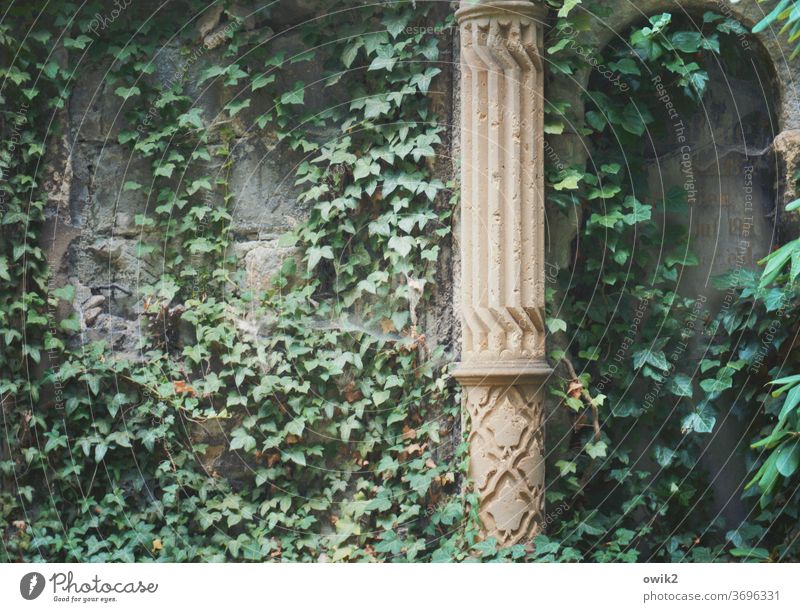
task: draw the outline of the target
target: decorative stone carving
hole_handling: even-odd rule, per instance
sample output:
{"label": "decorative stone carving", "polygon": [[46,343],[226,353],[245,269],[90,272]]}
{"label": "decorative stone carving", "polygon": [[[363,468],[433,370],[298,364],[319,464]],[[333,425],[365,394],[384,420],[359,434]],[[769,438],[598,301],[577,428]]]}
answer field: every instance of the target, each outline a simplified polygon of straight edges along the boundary
{"label": "decorative stone carving", "polygon": [[456,14],[460,27],[462,78],[462,170],[461,241],[463,340],[462,361],[454,374],[465,388],[465,405],[471,420],[470,443],[470,472],[481,499],[479,511],[486,536],[495,536],[504,546],[529,539],[541,530],[544,505],[544,470],[542,382],[550,371],[545,360],[544,299],[543,76],[541,53],[545,7],[528,1],[485,2],[464,0]]}
{"label": "decorative stone carving", "polygon": [[535,385],[516,385],[466,386],[466,406],[471,422],[469,438],[470,455],[469,470],[481,499],[481,515],[486,534],[495,536],[501,542],[516,542],[538,533],[542,520],[544,485],[544,457],[541,386]]}

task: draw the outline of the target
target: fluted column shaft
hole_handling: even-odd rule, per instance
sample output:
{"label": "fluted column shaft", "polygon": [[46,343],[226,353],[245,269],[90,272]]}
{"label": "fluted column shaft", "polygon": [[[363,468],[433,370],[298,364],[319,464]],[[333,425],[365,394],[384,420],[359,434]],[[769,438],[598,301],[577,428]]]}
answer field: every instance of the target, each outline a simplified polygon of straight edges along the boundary
{"label": "fluted column shaft", "polygon": [[486,537],[495,536],[503,545],[528,540],[541,530],[544,509],[543,381],[550,372],[545,359],[544,296],[543,106],[542,27],[546,8],[529,1],[499,1],[463,0],[456,14],[460,27],[461,55],[461,116],[462,174],[461,233],[463,346],[462,360],[454,373],[465,389],[465,407],[471,422],[469,437],[470,473],[480,497],[480,513]]}

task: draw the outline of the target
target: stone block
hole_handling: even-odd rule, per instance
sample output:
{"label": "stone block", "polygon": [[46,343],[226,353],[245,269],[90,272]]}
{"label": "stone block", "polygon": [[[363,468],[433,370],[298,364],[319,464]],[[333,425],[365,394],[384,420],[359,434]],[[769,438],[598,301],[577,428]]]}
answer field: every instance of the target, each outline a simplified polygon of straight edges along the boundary
{"label": "stone block", "polygon": [[255,141],[240,142],[232,152],[234,159],[230,177],[230,190],[234,197],[231,213],[233,217],[232,230],[236,237],[247,238],[275,238],[286,232],[305,216],[305,210],[296,200],[300,190],[294,186],[294,166],[299,160],[279,146]]}
{"label": "stone block", "polygon": [[244,286],[256,292],[260,292],[269,289],[273,280],[280,270],[287,257],[298,256],[297,248],[279,246],[279,241],[275,239],[264,241],[252,241],[236,244],[234,250],[238,260],[242,262],[244,267]]}

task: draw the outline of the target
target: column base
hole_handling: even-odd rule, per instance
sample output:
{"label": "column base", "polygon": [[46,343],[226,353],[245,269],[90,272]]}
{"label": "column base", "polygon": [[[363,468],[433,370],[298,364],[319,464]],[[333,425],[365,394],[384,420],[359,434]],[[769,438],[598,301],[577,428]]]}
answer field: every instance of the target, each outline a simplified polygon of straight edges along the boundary
{"label": "column base", "polygon": [[552,371],[545,362],[507,361],[488,364],[459,364],[455,375],[464,388],[464,404],[471,421],[469,437],[469,475],[479,496],[479,514],[482,524],[481,536],[485,538],[494,537],[503,546],[527,542],[541,532],[544,524],[545,479],[543,390],[545,381]]}

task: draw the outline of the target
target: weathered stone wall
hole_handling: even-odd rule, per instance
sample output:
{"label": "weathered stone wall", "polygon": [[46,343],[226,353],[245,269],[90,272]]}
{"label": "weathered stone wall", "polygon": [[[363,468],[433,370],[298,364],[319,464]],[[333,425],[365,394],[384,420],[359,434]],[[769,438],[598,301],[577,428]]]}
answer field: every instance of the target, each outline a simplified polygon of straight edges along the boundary
{"label": "weathered stone wall", "polygon": [[[131,144],[118,144],[119,133],[136,129],[144,137],[153,125],[128,125],[124,113],[139,102],[135,97],[123,104],[106,80],[111,63],[88,62],[77,67],[73,92],[60,118],[64,138],[50,144],[46,186],[50,194],[47,210],[48,224],[42,241],[56,275],[56,286],[68,283],[77,288],[73,308],[81,313],[82,342],[105,338],[113,349],[135,357],[141,307],[139,287],[155,282],[163,271],[158,252],[144,258],[137,249],[143,237],[135,221],[136,215],[151,212],[157,205],[154,196],[148,199],[143,190],[124,190],[125,183],[134,182],[147,187],[153,179],[150,163],[132,150]],[[241,23],[226,20],[221,10],[206,13],[203,18],[184,27],[193,29],[195,44],[189,47],[167,40],[155,58],[155,72],[142,78],[164,84],[181,80],[201,115],[212,148],[226,143],[230,150],[228,182],[232,195],[231,251],[248,286],[262,290],[292,250],[278,245],[278,239],[306,215],[306,210],[297,203],[293,172],[302,158],[277,142],[267,131],[252,131],[253,120],[272,104],[268,97],[256,98],[230,122],[221,114],[232,93],[218,79],[199,85],[199,75],[205,68],[223,61],[225,29],[234,27],[264,39],[275,37],[272,48],[290,58],[307,50],[293,26],[313,16],[324,2],[300,2],[265,19],[253,17],[252,7],[240,6]],[[298,79],[312,84],[305,92],[306,105],[319,110],[341,98],[344,92],[315,83],[323,72],[319,61],[296,63],[278,77],[288,91]],[[224,195],[217,191],[208,196],[218,203]],[[206,168],[205,175],[220,172],[219,166]],[[175,177],[175,181],[192,181],[192,177]],[[139,109],[157,115],[158,108]],[[220,130],[229,130],[224,140]]]}
{"label": "weathered stone wall", "polygon": [[[116,140],[121,130],[137,128],[124,123],[125,107],[104,80],[108,66],[93,65],[91,69],[77,68],[78,82],[59,120],[64,137],[50,142],[45,186],[49,192],[48,221],[43,242],[56,275],[55,286],[70,283],[78,289],[73,308],[81,313],[82,341],[105,338],[114,350],[136,357],[141,302],[137,287],[155,281],[161,272],[159,257],[142,258],[136,250],[141,236],[134,217],[156,206],[138,191],[122,190],[128,180],[147,185],[152,180],[149,165]],[[230,187],[234,197],[231,251],[249,286],[261,289],[292,250],[278,246],[278,237],[301,220],[307,212],[297,203],[292,171],[302,159],[267,136],[250,132],[247,128],[270,100],[260,100],[224,127],[236,134],[231,149]],[[183,78],[211,136],[211,143],[222,144],[220,114],[230,95],[221,85],[197,85],[201,69],[219,61],[223,50],[212,37],[228,26],[218,11],[191,25],[195,30],[196,46],[187,49],[169,41],[156,57],[157,70],[146,78],[164,81]],[[778,92],[774,149],[781,166],[777,174],[778,205],[796,197],[793,186],[782,178],[794,172],[800,159],[800,94],[796,88],[799,62],[790,62],[785,37],[769,31],[758,37],[766,58],[772,65]],[[445,346],[449,360],[456,361],[460,344],[459,299],[460,262],[456,240],[443,245],[433,304],[421,316],[429,345]],[[446,52],[439,67],[450,65],[436,80],[430,90],[440,119],[448,126],[440,154],[434,162],[435,171],[444,181],[459,176],[460,149],[454,125],[459,124],[458,32],[446,29],[439,45]],[[294,27],[325,8],[324,0],[284,2],[268,19],[254,18],[248,6],[241,6],[242,28],[256,36],[279,35],[277,43],[289,56],[306,50]],[[669,0],[618,1],[611,19],[595,19],[581,44],[601,48],[615,35],[656,12],[676,9]],[[577,213],[568,217],[548,209],[546,259],[548,280],[558,270],[571,267],[573,242],[581,220]],[[751,27],[763,13],[764,7],[755,0],[691,0],[680,3],[682,9],[696,13],[711,9],[734,17]],[[592,152],[581,136],[568,126],[564,134],[546,136],[545,151],[564,166],[584,163]],[[589,65],[573,81],[548,79],[545,85],[546,97],[570,100],[579,120],[582,113],[582,91],[592,74]],[[548,408],[547,450],[553,449],[569,425],[555,405]],[[346,99],[347,91],[315,86],[306,92],[306,103],[322,109],[338,96]],[[283,75],[287,89],[297,79],[313,83],[322,66],[308,61],[290,69],[302,72]],[[800,224],[788,217],[780,221],[784,237],[797,235]],[[454,236],[458,236],[459,218],[454,218]],[[453,9],[442,2],[441,13]],[[187,57],[197,59],[187,66]],[[114,284],[123,290],[108,290]]]}
{"label": "weathered stone wall", "polygon": [[[44,185],[49,194],[42,242],[55,276],[53,286],[71,285],[77,289],[71,309],[80,314],[81,331],[75,343],[104,340],[115,357],[139,359],[144,292],[141,287],[155,283],[164,271],[163,243],[158,235],[143,235],[135,216],[152,212],[158,203],[142,191],[123,188],[129,182],[147,186],[154,180],[150,161],[133,151],[132,142],[119,144],[119,133],[135,130],[144,138],[158,121],[133,126],[126,121],[126,111],[145,103],[134,97],[124,103],[107,82],[111,62],[86,57],[78,66],[70,65],[77,78],[67,105],[60,113],[49,143]],[[232,28],[260,42],[269,40],[272,54],[283,53],[287,60],[308,51],[297,26],[327,11],[326,0],[281,1],[268,13],[262,3],[243,1],[232,7],[240,22],[223,13],[221,4],[194,21],[176,12],[175,39],[164,40],[154,59],[155,71],[141,79],[162,85],[180,81],[200,114],[212,148],[226,145],[231,153],[225,164],[233,218],[229,226],[231,273],[240,272],[245,287],[263,290],[294,250],[280,245],[279,238],[305,218],[308,208],[296,200],[301,188],[294,185],[296,168],[305,158],[277,141],[269,130],[254,129],[254,120],[273,104],[270,96],[253,96],[251,104],[230,120],[223,110],[233,94],[218,78],[200,84],[200,74],[211,65],[226,65],[226,30]],[[450,237],[443,242],[436,286],[428,310],[417,313],[429,347],[445,346],[447,363],[455,359],[456,318],[453,314],[452,271],[455,257]],[[351,100],[345,84],[326,88],[321,57],[309,61],[285,63],[277,73],[276,91],[290,91],[299,80],[305,84],[303,113],[318,111]],[[452,136],[452,72],[446,68],[452,60],[451,32],[445,30],[439,39],[442,71],[429,88],[434,110],[447,128],[442,134],[441,154],[429,162],[434,173],[446,184],[454,175],[450,152]],[[236,453],[228,452],[229,432],[239,422],[234,417],[223,426],[197,426],[193,438],[209,446],[203,461],[208,470],[236,479],[244,466]],[[121,17],[140,24],[163,3],[150,0],[133,5]],[[316,140],[337,137],[341,132],[320,133],[318,127],[296,126]],[[203,169],[206,176],[222,171],[222,163],[215,157],[215,165]],[[222,202],[223,194],[217,189],[205,196],[216,204]],[[140,253],[140,244],[159,245],[150,256]],[[135,110],[157,116],[159,109],[143,107]],[[71,306],[61,302],[60,315],[66,317]],[[445,3],[437,9],[441,18],[450,10]],[[198,177],[174,177],[175,184]],[[67,58],[62,52],[61,65],[67,66]]]}

